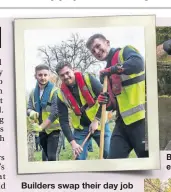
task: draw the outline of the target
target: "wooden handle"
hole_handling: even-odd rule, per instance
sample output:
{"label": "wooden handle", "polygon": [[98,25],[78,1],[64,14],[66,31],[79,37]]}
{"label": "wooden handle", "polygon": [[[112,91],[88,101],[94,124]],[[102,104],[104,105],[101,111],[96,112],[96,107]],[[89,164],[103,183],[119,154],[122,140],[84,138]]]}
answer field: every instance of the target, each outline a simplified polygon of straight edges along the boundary
{"label": "wooden handle", "polygon": [[[89,133],[86,137],[81,145],[82,149],[89,138],[91,134],[91,132],[89,132]],[[74,159],[75,160],[77,156],[75,156]]]}
{"label": "wooden handle", "polygon": [[[106,118],[106,104],[103,104],[102,106],[101,121],[101,126],[100,141],[100,147],[99,158],[102,159],[103,159],[104,144],[104,133]],[[107,92],[107,76],[105,76],[104,81],[103,88],[103,92]]]}

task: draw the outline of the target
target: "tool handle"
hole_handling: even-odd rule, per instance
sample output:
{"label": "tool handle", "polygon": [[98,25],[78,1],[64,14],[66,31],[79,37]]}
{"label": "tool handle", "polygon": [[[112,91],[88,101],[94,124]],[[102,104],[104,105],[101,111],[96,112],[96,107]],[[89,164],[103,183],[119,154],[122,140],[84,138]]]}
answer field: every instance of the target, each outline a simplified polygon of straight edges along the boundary
{"label": "tool handle", "polygon": [[[82,149],[89,138],[91,134],[91,132],[88,133],[88,134],[81,145]],[[74,158],[74,161],[77,157],[76,155]]]}
{"label": "tool handle", "polygon": [[[99,158],[102,159],[103,159],[104,144],[104,133],[106,118],[106,104],[103,104],[102,106],[101,121],[101,125],[100,140],[100,147]],[[107,92],[107,76],[104,77],[103,92]]]}

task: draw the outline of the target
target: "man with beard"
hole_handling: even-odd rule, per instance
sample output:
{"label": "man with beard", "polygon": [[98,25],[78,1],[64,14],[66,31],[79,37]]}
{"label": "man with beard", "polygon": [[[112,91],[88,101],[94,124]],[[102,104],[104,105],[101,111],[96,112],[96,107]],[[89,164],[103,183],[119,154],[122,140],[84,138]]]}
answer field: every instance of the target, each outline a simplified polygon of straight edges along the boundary
{"label": "man with beard", "polygon": [[141,55],[137,49],[132,46],[126,46],[122,48],[110,48],[110,41],[106,39],[105,35],[99,34],[95,34],[89,38],[86,44],[86,46],[90,51],[94,57],[100,61],[106,61],[107,63],[106,68],[100,71],[100,79],[102,84],[104,81],[104,77],[107,76],[108,84],[108,91],[105,93],[101,93],[101,104],[107,104],[111,106],[111,110],[117,110],[117,116],[111,139],[110,146],[109,154],[108,159],[127,158],[133,149],[139,158],[148,157],[148,151],[145,150],[145,76],[144,61]]}
{"label": "man with beard", "polygon": [[49,161],[56,161],[56,155],[61,128],[58,119],[57,98],[57,88],[49,81],[50,79],[50,71],[48,66],[44,65],[38,65],[35,69],[35,77],[37,81],[37,83],[35,87],[30,94],[30,95],[27,107],[27,113],[30,119],[36,122],[32,124],[32,131],[37,132],[39,133],[40,143],[41,147],[42,145],[43,150],[42,150],[46,156],[47,157],[42,159],[45,161],[46,159]]}
{"label": "man with beard", "polygon": [[[94,139],[98,146],[100,146],[100,131],[101,107],[98,102],[98,100],[102,99],[98,97],[102,89],[102,85],[94,76],[87,73],[83,75],[80,71],[74,71],[70,63],[61,61],[57,64],[56,71],[60,78],[62,82],[61,89],[58,93],[58,97],[57,101],[58,103],[59,117],[59,121],[63,132],[69,143],[71,144],[74,156],[76,157],[76,160],[85,160],[87,157],[87,151],[90,138]],[[104,148],[103,157],[107,158],[108,154],[111,134],[110,129],[108,123],[105,124],[104,144]],[[83,148],[81,146],[86,137],[91,132],[91,136],[85,144]],[[73,134],[71,128],[74,128]]]}

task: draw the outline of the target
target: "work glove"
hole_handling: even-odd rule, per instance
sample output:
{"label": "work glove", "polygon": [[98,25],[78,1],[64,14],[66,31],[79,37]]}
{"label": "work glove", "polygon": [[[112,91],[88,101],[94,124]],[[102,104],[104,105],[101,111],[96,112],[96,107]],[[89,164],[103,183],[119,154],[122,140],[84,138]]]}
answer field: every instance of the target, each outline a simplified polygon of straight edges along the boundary
{"label": "work glove", "polygon": [[118,74],[118,75],[122,73],[124,71],[123,67],[124,66],[120,64],[116,64],[116,65],[105,69],[100,71],[100,81],[103,85],[104,81],[104,77],[107,76],[109,77],[110,76],[113,74]]}
{"label": "work glove", "polygon": [[107,104],[109,101],[109,94],[107,92],[104,92],[100,93],[100,94],[97,99],[99,104],[102,105],[103,104]]}
{"label": "work glove", "polygon": [[32,123],[34,124],[31,124],[31,130],[34,132],[39,132],[43,131],[42,127],[36,123]]}
{"label": "work glove", "polygon": [[171,39],[166,41],[163,43],[163,48],[165,52],[169,55],[171,55]]}
{"label": "work glove", "polygon": [[30,119],[35,121],[36,120],[38,119],[39,115],[39,113],[33,110],[30,112],[29,119],[30,117]]}

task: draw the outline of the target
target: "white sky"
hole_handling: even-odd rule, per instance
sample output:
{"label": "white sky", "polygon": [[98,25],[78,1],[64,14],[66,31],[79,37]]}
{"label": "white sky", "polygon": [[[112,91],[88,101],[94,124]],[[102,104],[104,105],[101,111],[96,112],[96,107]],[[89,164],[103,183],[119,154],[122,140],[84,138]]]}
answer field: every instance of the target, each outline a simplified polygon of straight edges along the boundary
{"label": "white sky", "polygon": [[34,70],[35,66],[41,63],[41,59],[38,55],[38,50],[37,52],[38,47],[43,46],[59,44],[63,41],[69,39],[72,33],[78,33],[82,38],[87,39],[92,35],[96,33],[100,33],[104,35],[109,40],[110,40],[111,47],[117,48],[118,47],[122,47],[129,44],[136,47],[141,53],[144,57],[145,55],[145,44],[144,31],[144,27],[138,27],[132,26],[134,27],[118,27],[88,28],[81,28],[65,29],[49,30],[51,29],[45,30],[29,30],[25,31],[24,37],[25,45],[25,74],[26,92],[30,91],[31,89],[35,87]]}

